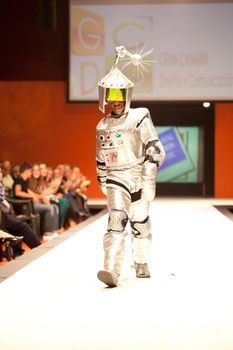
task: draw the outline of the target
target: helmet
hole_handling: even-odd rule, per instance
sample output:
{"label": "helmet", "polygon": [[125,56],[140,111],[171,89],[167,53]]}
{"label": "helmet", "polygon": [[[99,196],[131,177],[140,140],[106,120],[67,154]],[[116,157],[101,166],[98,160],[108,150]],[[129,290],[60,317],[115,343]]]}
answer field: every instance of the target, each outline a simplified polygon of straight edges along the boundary
{"label": "helmet", "polygon": [[116,65],[113,65],[109,73],[101,80],[100,80],[98,84],[99,88],[99,108],[104,114],[105,108],[106,100],[111,101],[125,101],[125,111],[128,111],[130,105],[134,83],[127,78],[120,70]]}
{"label": "helmet", "polygon": [[143,62],[144,58],[150,54],[154,50],[152,49],[145,53],[144,54],[140,53],[133,54],[128,51],[124,46],[117,46],[116,49],[116,54],[115,61],[111,69],[107,75],[98,82],[99,90],[99,108],[104,114],[106,101],[125,101],[125,107],[124,111],[127,112],[130,106],[131,101],[132,97],[132,91],[135,84],[125,76],[121,71],[118,66],[119,60],[125,58],[129,60],[122,68],[122,69],[127,66],[131,63],[143,72],[147,70],[143,66]]}

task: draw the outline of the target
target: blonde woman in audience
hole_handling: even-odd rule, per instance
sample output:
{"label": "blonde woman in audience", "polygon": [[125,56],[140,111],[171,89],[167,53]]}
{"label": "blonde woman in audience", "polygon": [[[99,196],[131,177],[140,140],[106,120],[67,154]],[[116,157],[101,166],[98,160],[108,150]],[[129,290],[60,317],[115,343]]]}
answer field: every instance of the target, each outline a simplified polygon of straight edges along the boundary
{"label": "blonde woman in audience", "polygon": [[65,176],[66,180],[64,184],[64,188],[65,187],[67,192],[73,199],[75,201],[78,208],[79,221],[83,221],[84,220],[88,217],[90,216],[90,211],[87,204],[87,197],[83,192],[89,187],[90,183],[86,178],[81,172],[79,167],[77,166],[71,166],[66,164],[65,167]]}
{"label": "blonde woman in audience", "polygon": [[51,173],[51,177],[50,181],[48,176],[49,172],[47,172],[47,175],[48,187],[52,196],[52,197],[49,198],[54,198],[54,197],[58,200],[59,206],[60,221],[60,225],[63,230],[69,226],[71,226],[71,223],[69,221],[69,203],[68,199],[64,196],[64,194],[63,190],[61,186],[62,185],[63,177],[59,168],[54,168]]}
{"label": "blonde woman in audience", "polygon": [[48,184],[50,183],[53,178],[53,168],[51,167],[47,167],[47,171],[46,180]]}

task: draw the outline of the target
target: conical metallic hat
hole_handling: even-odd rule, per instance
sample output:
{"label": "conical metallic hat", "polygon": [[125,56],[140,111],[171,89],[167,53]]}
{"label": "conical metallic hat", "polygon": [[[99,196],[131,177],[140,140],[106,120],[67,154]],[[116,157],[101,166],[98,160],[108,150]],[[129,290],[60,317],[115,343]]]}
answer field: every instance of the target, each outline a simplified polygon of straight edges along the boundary
{"label": "conical metallic hat", "polygon": [[99,81],[98,85],[104,88],[112,88],[110,87],[117,88],[129,88],[134,86],[134,83],[124,75],[118,67],[114,65],[108,73]]}

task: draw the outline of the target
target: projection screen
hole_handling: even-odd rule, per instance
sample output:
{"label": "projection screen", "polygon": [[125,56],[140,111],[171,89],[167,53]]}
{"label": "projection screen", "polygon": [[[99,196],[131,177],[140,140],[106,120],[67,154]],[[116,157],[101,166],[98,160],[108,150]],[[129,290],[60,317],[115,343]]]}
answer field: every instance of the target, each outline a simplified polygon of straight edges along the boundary
{"label": "projection screen", "polygon": [[233,26],[233,2],[218,2],[167,3],[157,3],[141,4],[108,2],[95,4],[88,1],[70,0],[69,7],[69,59],[68,82],[68,101],[98,101],[98,94],[97,83],[110,69],[114,59],[116,46],[123,45],[131,52],[145,52],[153,48],[153,52],[145,58],[152,63],[146,65],[147,72],[143,76],[131,67],[124,68],[123,73],[136,83],[133,94],[133,100],[168,101],[233,101],[233,46],[232,42]]}

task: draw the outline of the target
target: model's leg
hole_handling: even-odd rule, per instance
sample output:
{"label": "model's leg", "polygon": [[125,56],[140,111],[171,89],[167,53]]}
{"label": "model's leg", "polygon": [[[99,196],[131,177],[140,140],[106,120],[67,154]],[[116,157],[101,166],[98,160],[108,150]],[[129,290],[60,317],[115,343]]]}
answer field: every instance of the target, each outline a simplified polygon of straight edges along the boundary
{"label": "model's leg", "polygon": [[130,223],[132,231],[132,241],[133,257],[135,265],[136,273],[137,278],[146,278],[150,277],[150,273],[148,269],[147,261],[151,243],[151,230],[150,219],[148,215],[149,206],[149,202],[143,200],[139,200],[132,203],[130,210]]}
{"label": "model's leg", "polygon": [[103,282],[109,286],[114,287],[117,285],[121,270],[124,255],[125,243],[125,228],[127,224],[128,218],[128,209],[130,205],[131,200],[129,196],[119,190],[114,188],[109,188],[111,189],[107,189],[109,214],[108,225],[107,231],[104,236],[104,270],[98,271],[98,278]]}

